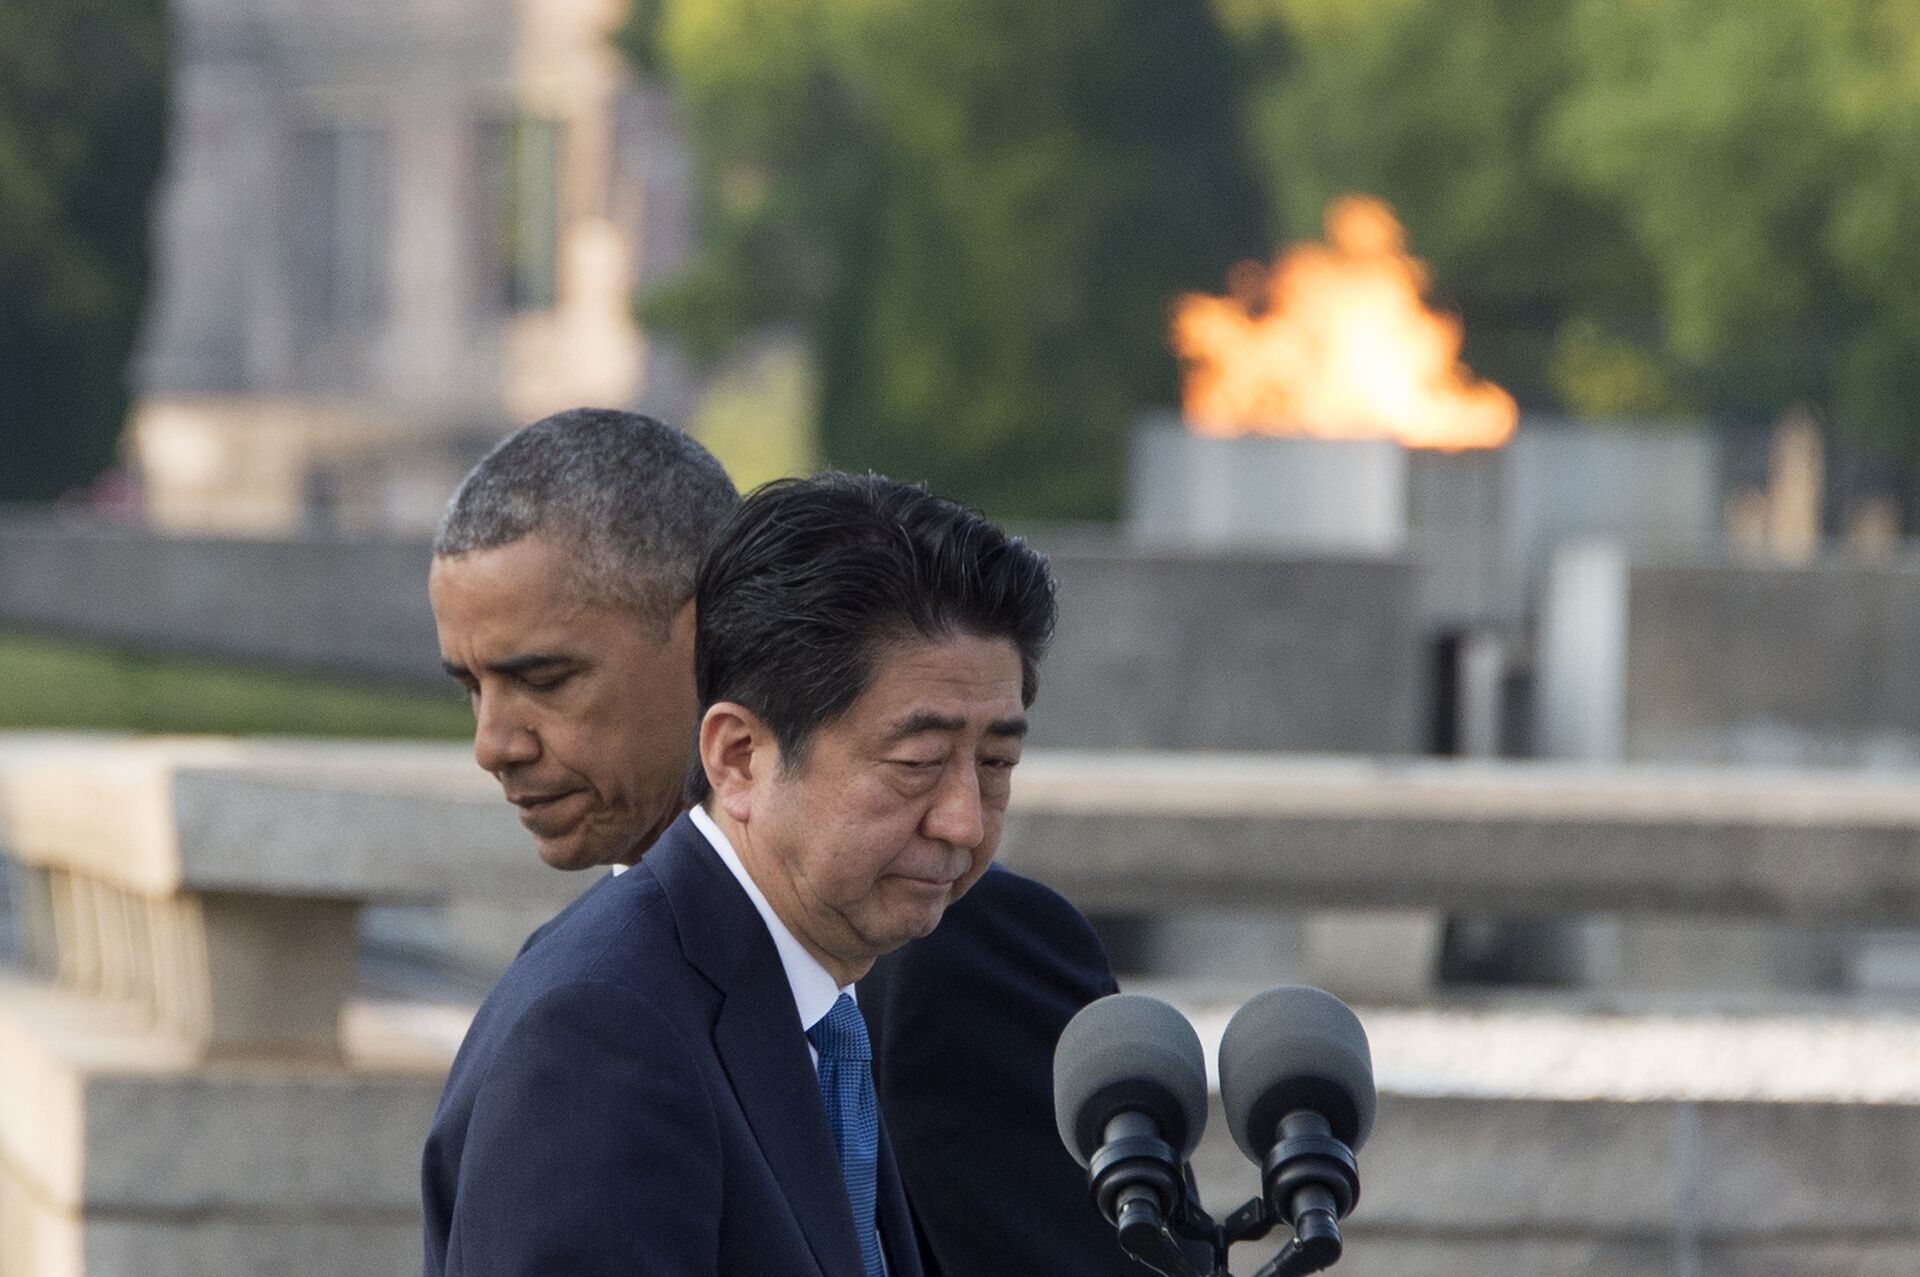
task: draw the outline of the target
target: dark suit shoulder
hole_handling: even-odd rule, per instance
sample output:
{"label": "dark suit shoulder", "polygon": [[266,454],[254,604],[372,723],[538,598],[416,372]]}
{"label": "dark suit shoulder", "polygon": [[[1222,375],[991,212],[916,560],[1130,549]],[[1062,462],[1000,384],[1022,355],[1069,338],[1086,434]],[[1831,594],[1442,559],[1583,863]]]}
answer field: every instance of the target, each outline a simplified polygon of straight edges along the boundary
{"label": "dark suit shoulder", "polygon": [[632,967],[626,962],[635,948],[658,947],[673,940],[671,912],[660,884],[649,875],[632,872],[590,889],[534,934],[487,998],[519,996],[567,980],[592,977],[601,969],[631,975]]}
{"label": "dark suit shoulder", "polygon": [[953,907],[966,914],[983,909],[1013,909],[1029,920],[1046,922],[1052,925],[1084,931],[1091,937],[1091,928],[1077,908],[1050,886],[995,863]]}
{"label": "dark suit shoulder", "polygon": [[632,980],[639,948],[672,944],[671,914],[657,885],[636,880],[589,893],[551,923],[542,943],[525,948],[482,1001],[456,1055],[436,1113],[429,1162],[437,1141],[451,1139],[456,1157],[474,1095],[505,1039],[531,1007],[556,988],[608,978]]}
{"label": "dark suit shoulder", "polygon": [[535,1271],[592,1274],[630,1271],[633,1255],[652,1255],[660,1272],[694,1271],[694,1256],[710,1255],[716,1221],[721,1215],[721,1172],[711,1153],[717,1145],[718,1102],[702,1026],[710,1022],[721,995],[682,959],[677,923],[662,883],[635,872],[591,891],[518,957],[485,1000],[454,1062],[423,1158],[427,1272],[474,1276]]}
{"label": "dark suit shoulder", "polygon": [[1024,924],[1038,928],[1056,942],[1083,946],[1105,964],[1106,955],[1088,920],[1067,898],[1048,885],[995,864],[956,905],[964,919],[979,915],[1014,915]]}
{"label": "dark suit shoulder", "polygon": [[1059,1142],[1052,1114],[1052,1054],[1062,1029],[1083,1006],[1117,988],[1106,955],[1089,923],[1064,897],[1041,883],[995,866],[947,911],[936,931],[880,959],[859,987],[872,1038],[877,1091],[920,1230],[927,1273],[956,1277],[1045,1272],[1054,1277],[1116,1276],[1135,1268],[1090,1200],[1085,1173]]}
{"label": "dark suit shoulder", "polygon": [[501,1015],[487,1036],[488,1051],[474,1061],[467,1085],[476,1109],[486,1095],[501,1092],[499,1061],[525,1062],[547,1056],[562,1061],[596,1060],[594,1077],[563,1070],[544,1087],[549,1093],[566,1093],[579,1089],[622,1088],[609,1079],[622,1060],[653,1075],[688,1068],[699,1052],[694,1038],[688,1035],[682,1008],[676,1008],[672,981],[656,981],[644,985],[615,974],[612,963],[587,974],[530,983]]}
{"label": "dark suit shoulder", "polygon": [[539,925],[526,937],[518,953],[522,953],[540,941],[581,906],[588,896],[615,881],[618,876],[609,872],[591,884],[580,894],[557,911],[555,915]]}
{"label": "dark suit shoulder", "polygon": [[[644,1107],[647,1094],[657,1090],[680,1106],[699,1107],[700,1088],[687,1086],[701,1053],[681,1014],[649,990],[627,981],[600,977],[554,982],[523,1006],[501,1032],[495,1067],[476,1082],[476,1113],[487,1097],[512,1096],[512,1102],[544,1106],[575,1093],[617,1100],[621,1108]],[[591,1071],[579,1067],[586,1059],[594,1062]],[[646,1076],[628,1080],[626,1073]]]}
{"label": "dark suit shoulder", "polygon": [[994,865],[946,914],[934,932],[881,958],[860,988],[865,1010],[871,987],[875,999],[890,1003],[929,980],[938,981],[948,974],[965,979],[970,985],[989,982],[981,991],[1022,1003],[1045,1002],[1049,1019],[1059,1019],[1059,1028],[1081,1005],[1117,990],[1105,950],[1085,917],[1057,891],[1032,879]]}
{"label": "dark suit shoulder", "polygon": [[471,1276],[539,1271],[610,1275],[632,1271],[634,1256],[648,1256],[662,1273],[707,1271],[725,1201],[724,1168],[716,1156],[720,1122],[711,1076],[683,1021],[630,982],[599,978],[554,983],[526,1005],[504,1031],[484,1073],[475,1079],[457,1185],[447,1218],[446,1270]]}

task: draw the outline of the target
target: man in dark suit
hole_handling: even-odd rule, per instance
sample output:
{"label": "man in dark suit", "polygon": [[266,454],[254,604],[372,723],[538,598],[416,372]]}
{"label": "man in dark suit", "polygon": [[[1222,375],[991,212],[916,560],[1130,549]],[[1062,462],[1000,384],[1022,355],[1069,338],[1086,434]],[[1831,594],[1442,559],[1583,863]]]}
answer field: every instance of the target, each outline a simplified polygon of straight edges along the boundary
{"label": "man in dark suit", "polygon": [[[683,805],[678,788],[693,738],[692,567],[736,498],[717,462],[678,432],[632,414],[575,410],[538,423],[503,443],[462,484],[436,542],[433,601],[451,673],[467,687],[476,712],[475,759],[502,782],[548,862],[564,868],[633,864]],[[1059,1032],[1080,1007],[1114,988],[1109,965],[1083,918],[1057,894],[997,867],[953,906],[937,933],[880,959],[858,989],[871,1029],[878,1092],[914,1209],[929,1272],[947,1277],[1043,1272],[1091,1277],[1134,1270],[1088,1198],[1084,1174],[1052,1135],[1050,1060]],[[442,1271],[450,1201],[461,1172],[461,1144],[437,1138],[424,1163],[429,1274]],[[607,877],[561,917],[566,918],[615,888]]]}
{"label": "man in dark suit", "polygon": [[1053,584],[1040,558],[977,516],[915,488],[877,478],[827,475],[762,489],[736,512],[702,567],[697,591],[700,805],[673,824],[636,870],[588,899],[519,957],[483,1006],[455,1063],[429,1144],[429,1159],[456,1167],[449,1194],[429,1198],[429,1262],[442,1221],[444,1273],[817,1273],[831,1277],[919,1277],[918,1247],[875,1100],[867,1036],[852,987],[879,956],[930,932],[991,863],[1054,611]]}
{"label": "man in dark suit", "polygon": [[[822,1274],[826,1277],[866,1277],[861,1247],[813,1064],[779,954],[751,901],[689,819],[682,817],[653,848],[642,869],[592,893],[544,943],[525,954],[490,995],[458,1055],[430,1136],[427,1211],[428,1272],[464,1277],[546,1274]],[[919,1272],[909,1219],[889,1147],[881,1140],[870,1217],[893,1277]]]}

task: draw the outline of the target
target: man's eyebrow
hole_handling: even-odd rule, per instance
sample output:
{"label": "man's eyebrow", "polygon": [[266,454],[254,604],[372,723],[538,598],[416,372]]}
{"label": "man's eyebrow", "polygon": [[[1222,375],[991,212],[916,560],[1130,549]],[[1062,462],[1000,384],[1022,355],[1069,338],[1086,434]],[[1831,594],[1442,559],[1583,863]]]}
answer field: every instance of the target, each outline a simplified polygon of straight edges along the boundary
{"label": "man's eyebrow", "polygon": [[[926,732],[956,732],[965,729],[966,721],[959,717],[924,710],[914,712],[895,724],[887,738],[890,742],[897,741]],[[986,729],[987,734],[995,737],[1017,739],[1023,738],[1028,733],[1028,720],[1023,716],[993,721]]]}
{"label": "man's eyebrow", "polygon": [[[551,652],[535,652],[510,657],[486,664],[487,672],[520,675],[561,665],[574,664],[578,658],[567,653]],[[469,677],[471,672],[465,667],[443,659],[442,666],[448,674],[458,679]]]}
{"label": "man's eyebrow", "polygon": [[988,726],[987,733],[992,736],[1017,740],[1024,738],[1029,729],[1028,720],[1023,716],[998,720]]}
{"label": "man's eyebrow", "polygon": [[559,665],[576,663],[577,659],[574,655],[562,652],[535,652],[506,658],[486,665],[489,671],[508,674],[522,674]]}

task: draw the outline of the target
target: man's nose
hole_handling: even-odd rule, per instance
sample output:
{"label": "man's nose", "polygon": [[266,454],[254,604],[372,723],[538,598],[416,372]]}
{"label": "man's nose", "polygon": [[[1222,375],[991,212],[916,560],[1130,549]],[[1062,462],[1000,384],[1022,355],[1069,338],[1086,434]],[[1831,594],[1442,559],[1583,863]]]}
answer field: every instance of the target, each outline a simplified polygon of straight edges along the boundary
{"label": "man's nose", "polygon": [[510,766],[534,762],[539,756],[539,741],[532,728],[521,722],[506,707],[483,695],[476,702],[474,749],[476,762],[483,770],[496,775]]}
{"label": "man's nose", "polygon": [[929,838],[969,852],[979,846],[985,837],[984,810],[977,766],[955,766],[950,768],[923,823],[923,833]]}

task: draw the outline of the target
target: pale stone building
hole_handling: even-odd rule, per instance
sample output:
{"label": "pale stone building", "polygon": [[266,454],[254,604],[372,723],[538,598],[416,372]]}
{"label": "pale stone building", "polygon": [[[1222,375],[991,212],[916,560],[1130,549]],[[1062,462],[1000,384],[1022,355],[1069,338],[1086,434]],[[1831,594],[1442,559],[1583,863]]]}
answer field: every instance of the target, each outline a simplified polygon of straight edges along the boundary
{"label": "pale stone building", "polygon": [[153,519],[164,526],[259,532],[330,526],[414,530],[431,524],[454,481],[485,447],[515,425],[576,403],[640,407],[682,420],[694,401],[691,373],[634,326],[631,301],[641,282],[669,275],[691,250],[690,164],[662,89],[634,82],[608,38],[626,10],[622,0],[176,0],[177,55],[169,168],[156,218],[156,280],[142,353],[133,372],[141,396],[130,437]]}

